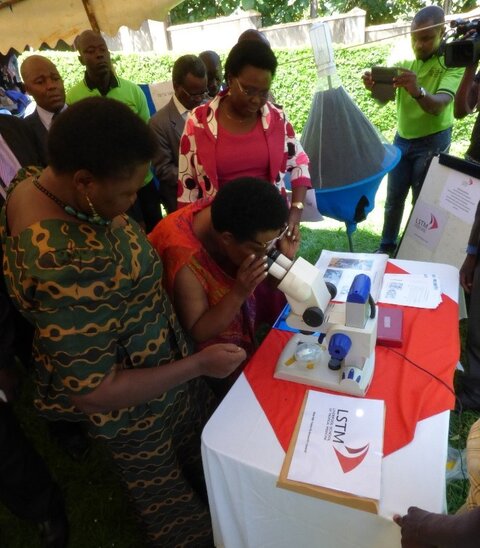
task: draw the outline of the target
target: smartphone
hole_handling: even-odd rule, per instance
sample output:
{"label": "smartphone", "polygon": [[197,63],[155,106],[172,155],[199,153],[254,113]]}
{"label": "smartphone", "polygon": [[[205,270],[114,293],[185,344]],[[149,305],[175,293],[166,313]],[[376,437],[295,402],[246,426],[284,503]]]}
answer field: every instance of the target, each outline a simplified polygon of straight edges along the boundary
{"label": "smartphone", "polygon": [[388,67],[374,66],[371,70],[372,77],[373,81],[377,84],[386,84],[393,85],[393,78],[397,76],[399,72],[398,67]]}

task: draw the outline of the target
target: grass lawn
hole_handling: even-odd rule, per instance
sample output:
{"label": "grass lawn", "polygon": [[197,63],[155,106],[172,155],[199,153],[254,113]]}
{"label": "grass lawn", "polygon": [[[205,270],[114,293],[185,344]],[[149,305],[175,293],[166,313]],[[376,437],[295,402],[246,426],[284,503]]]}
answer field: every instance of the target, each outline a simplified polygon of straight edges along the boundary
{"label": "grass lawn", "polygon": [[[53,474],[64,491],[71,524],[71,548],[134,548],[142,546],[141,537],[129,510],[127,501],[113,473],[113,467],[102,448],[96,445],[84,463],[78,464],[71,461],[48,439],[46,427],[29,406],[31,387],[27,379],[24,385],[22,400],[18,405],[18,413],[27,432],[49,465]],[[319,223],[305,223],[302,229],[302,240],[301,255],[314,263],[322,249],[348,251],[348,241],[343,223],[327,219]],[[37,548],[38,544],[35,528],[28,523],[19,520],[0,507],[0,547],[5,548]],[[382,225],[386,183],[383,181],[378,191],[375,209],[353,234],[354,249],[358,252],[372,252],[377,248]],[[450,445],[464,448],[469,425],[480,416],[476,413],[466,412],[460,417],[452,413],[450,429]],[[449,484],[447,492],[449,512],[454,512],[465,500],[467,481],[456,481]]]}

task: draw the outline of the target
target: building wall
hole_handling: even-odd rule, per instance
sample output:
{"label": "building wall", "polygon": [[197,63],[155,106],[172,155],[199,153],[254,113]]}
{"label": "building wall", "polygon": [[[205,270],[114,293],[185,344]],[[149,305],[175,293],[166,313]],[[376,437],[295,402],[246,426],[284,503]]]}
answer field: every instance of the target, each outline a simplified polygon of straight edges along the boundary
{"label": "building wall", "polygon": [[[208,49],[226,53],[236,42],[239,35],[248,28],[255,28],[263,32],[274,48],[301,48],[310,47],[309,29],[316,22],[328,22],[334,44],[355,45],[380,40],[388,40],[402,34],[409,34],[410,23],[400,21],[395,23],[365,27],[366,12],[358,8],[354,8],[350,12],[333,16],[261,28],[261,14],[253,10],[244,11],[240,10],[230,16],[189,24],[167,26],[162,22],[147,20],[137,32],[123,26],[115,37],[104,36],[111,51],[137,52],[152,51],[159,53],[169,53],[176,56],[186,52],[195,53]],[[479,17],[480,7],[470,12],[446,16],[447,22],[457,18]]]}
{"label": "building wall", "polygon": [[273,48],[291,48],[310,47],[310,42],[309,31],[311,26],[319,22],[327,22],[331,31],[333,43],[353,45],[364,43],[365,33],[365,22],[366,12],[358,8],[354,8],[350,12],[333,16],[300,21],[298,22],[272,26],[258,29],[267,37]]}
{"label": "building wall", "polygon": [[259,12],[252,10],[242,12],[226,17],[222,17],[202,22],[169,26],[167,29],[172,52],[179,53],[189,52],[194,53],[198,53],[205,50],[212,50],[221,52],[230,50],[237,41],[238,36],[247,29],[261,27],[261,16]]}
{"label": "building wall", "polygon": [[138,32],[123,26],[115,37],[104,36],[111,51],[133,52],[154,51],[160,53],[182,54],[187,52],[194,53],[209,49],[221,52],[229,51],[241,33],[250,28],[257,29],[264,33],[274,48],[310,47],[309,30],[312,25],[323,20],[328,22],[334,43],[345,44],[360,44],[364,42],[365,32],[365,11],[356,8],[349,13],[325,18],[320,18],[262,28],[260,13],[253,10],[241,11],[228,17],[223,17],[212,20],[189,24],[165,26],[163,22],[146,21]]}

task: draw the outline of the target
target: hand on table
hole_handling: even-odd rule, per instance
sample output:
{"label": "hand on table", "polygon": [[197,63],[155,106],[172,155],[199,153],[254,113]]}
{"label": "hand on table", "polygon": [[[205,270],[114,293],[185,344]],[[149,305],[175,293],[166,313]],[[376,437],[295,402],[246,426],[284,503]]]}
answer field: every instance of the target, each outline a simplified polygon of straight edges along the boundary
{"label": "hand on table", "polygon": [[393,516],[393,520],[401,527],[401,542],[402,548],[434,548],[433,545],[423,542],[419,538],[419,528],[422,521],[431,513],[416,507],[410,507],[407,514],[403,516],[403,517],[397,514]]}

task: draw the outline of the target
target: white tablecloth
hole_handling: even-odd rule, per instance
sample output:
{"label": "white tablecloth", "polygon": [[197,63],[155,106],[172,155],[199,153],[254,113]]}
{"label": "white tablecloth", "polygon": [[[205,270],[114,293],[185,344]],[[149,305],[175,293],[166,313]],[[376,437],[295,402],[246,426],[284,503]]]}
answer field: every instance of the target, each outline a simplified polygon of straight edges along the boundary
{"label": "white tablecloth", "polygon": [[[418,423],[413,442],[382,460],[382,491],[378,516],[276,487],[276,483],[285,455],[245,376],[242,374],[206,426],[202,435],[202,454],[206,478],[216,546],[230,548],[313,548],[400,548],[400,529],[390,518],[396,513],[404,514],[412,504],[438,513],[445,510],[445,466],[448,443],[449,412],[443,412]],[[400,260],[390,261],[411,273],[435,273],[440,277],[442,292],[454,300],[458,301],[458,269],[448,265]]]}

